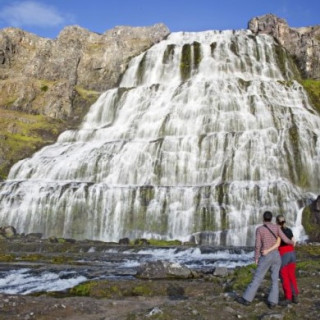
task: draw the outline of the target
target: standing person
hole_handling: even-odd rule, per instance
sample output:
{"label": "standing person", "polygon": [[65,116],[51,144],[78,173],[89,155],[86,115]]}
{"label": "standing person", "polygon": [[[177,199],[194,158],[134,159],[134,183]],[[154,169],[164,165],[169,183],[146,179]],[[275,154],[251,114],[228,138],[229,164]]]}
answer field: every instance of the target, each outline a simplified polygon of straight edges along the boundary
{"label": "standing person", "polygon": [[[292,245],[288,244],[281,240],[281,244],[279,240],[278,243],[280,245],[278,249],[281,257],[281,261],[280,276],[284,293],[285,299],[278,304],[285,306],[292,302],[294,303],[298,303],[298,294],[299,292],[297,284],[296,275],[296,256],[294,248]],[[276,221],[285,235],[290,239],[294,241],[294,237],[291,229],[287,227],[285,219],[283,215],[279,215],[276,217]],[[268,254],[270,250],[264,250],[263,254]]]}
{"label": "standing person", "polygon": [[278,225],[272,223],[272,214],[269,210],[263,213],[263,225],[256,229],[255,250],[255,262],[258,266],[251,282],[248,286],[242,297],[237,298],[238,302],[244,305],[249,305],[253,300],[260,285],[269,269],[271,269],[271,275],[272,281],[268,299],[268,307],[273,308],[278,304],[279,296],[279,289],[278,282],[279,272],[281,265],[281,260],[279,252],[276,248],[270,252],[266,255],[262,255],[263,250],[269,249],[275,245],[279,236],[285,243],[294,245],[294,241],[287,238]]}

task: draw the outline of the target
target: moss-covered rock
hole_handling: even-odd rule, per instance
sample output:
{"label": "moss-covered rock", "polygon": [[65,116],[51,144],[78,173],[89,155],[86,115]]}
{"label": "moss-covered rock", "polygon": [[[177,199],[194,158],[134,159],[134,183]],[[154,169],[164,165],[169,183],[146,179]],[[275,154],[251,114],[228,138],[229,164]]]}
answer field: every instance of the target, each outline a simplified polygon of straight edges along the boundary
{"label": "moss-covered rock", "polygon": [[67,295],[74,296],[85,296],[99,298],[103,298],[116,299],[124,297],[137,296],[143,296],[147,297],[154,296],[163,296],[167,294],[167,283],[162,283],[164,284],[154,282],[134,280],[128,281],[98,280],[100,281],[90,281],[82,283],[70,289],[67,293]]}
{"label": "moss-covered rock", "polygon": [[231,278],[231,280],[229,284],[228,289],[239,290],[243,290],[245,289],[252,279],[255,269],[256,271],[256,266],[255,264],[251,264],[245,267],[241,267],[237,268]]}
{"label": "moss-covered rock", "polygon": [[191,50],[191,46],[190,44],[186,44],[184,45],[183,45],[181,57],[180,68],[181,79],[184,81],[188,79],[189,78],[191,74],[192,64]]}
{"label": "moss-covered rock", "polygon": [[314,242],[320,242],[320,196],[318,196],[318,198],[308,206],[304,208],[302,215],[302,224],[309,238],[309,241]]}
{"label": "moss-covered rock", "polygon": [[311,104],[314,106],[318,113],[320,113],[320,80],[306,79],[304,79],[300,81],[300,82],[306,91],[307,91]]}
{"label": "moss-covered rock", "polygon": [[61,120],[54,119],[41,115],[28,114],[23,112],[4,109],[0,109],[0,137],[3,137],[0,140],[0,178],[5,179],[11,166],[16,162],[28,156],[44,145],[51,143],[55,140],[57,136],[67,124]]}

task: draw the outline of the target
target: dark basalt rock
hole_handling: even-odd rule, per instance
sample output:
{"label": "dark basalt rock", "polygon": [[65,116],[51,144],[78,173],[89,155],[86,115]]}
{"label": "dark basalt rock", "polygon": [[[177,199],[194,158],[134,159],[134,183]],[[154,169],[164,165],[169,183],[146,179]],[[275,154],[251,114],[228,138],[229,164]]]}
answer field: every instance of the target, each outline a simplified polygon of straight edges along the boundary
{"label": "dark basalt rock", "polygon": [[316,200],[315,200],[308,206],[304,208],[302,215],[302,224],[309,238],[310,243],[311,242],[320,242],[320,195],[319,195]]}

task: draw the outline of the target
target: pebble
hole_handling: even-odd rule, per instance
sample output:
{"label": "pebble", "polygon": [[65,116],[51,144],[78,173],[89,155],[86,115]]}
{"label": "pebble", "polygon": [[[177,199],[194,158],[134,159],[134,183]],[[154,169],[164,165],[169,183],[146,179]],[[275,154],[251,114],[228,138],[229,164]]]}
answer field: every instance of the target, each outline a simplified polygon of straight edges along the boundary
{"label": "pebble", "polygon": [[154,315],[161,314],[163,313],[161,309],[158,307],[153,308],[146,316],[149,317],[153,316]]}
{"label": "pebble", "polygon": [[264,315],[259,319],[264,320],[282,320],[284,319],[284,315],[280,314],[275,314],[276,313],[272,314],[266,314]]}
{"label": "pebble", "polygon": [[225,311],[229,313],[234,313],[235,310],[232,308],[228,306],[224,308],[224,312]]}

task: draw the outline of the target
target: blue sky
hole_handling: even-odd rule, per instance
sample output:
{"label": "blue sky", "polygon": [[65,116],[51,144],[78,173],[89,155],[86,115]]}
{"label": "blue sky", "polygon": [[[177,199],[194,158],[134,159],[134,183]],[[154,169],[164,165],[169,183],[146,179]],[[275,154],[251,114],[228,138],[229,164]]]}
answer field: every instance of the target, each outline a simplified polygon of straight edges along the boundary
{"label": "blue sky", "polygon": [[147,26],[161,22],[167,25],[170,31],[198,31],[209,30],[242,29],[247,28],[247,22],[253,17],[271,13],[287,20],[290,26],[297,27],[320,24],[320,0],[270,0],[266,1],[252,0],[120,0],[0,0],[0,29],[11,26],[18,27],[44,37],[55,38],[65,26],[76,24],[95,32],[102,33],[118,25],[141,26]]}

